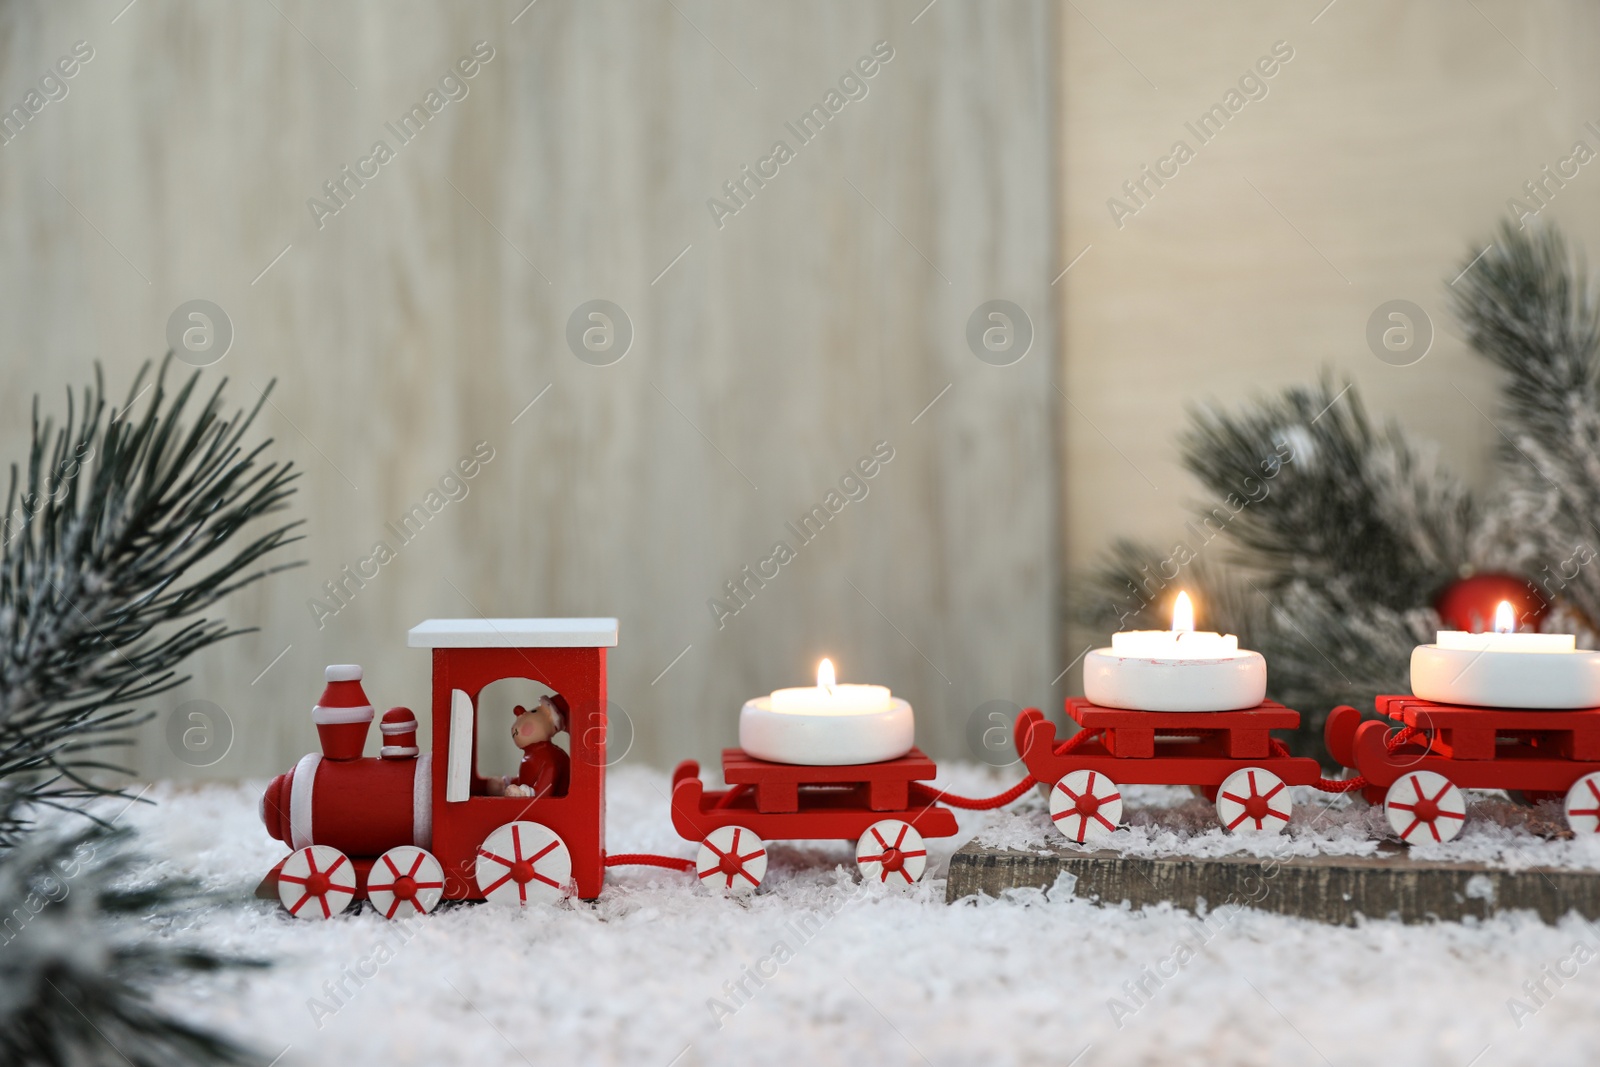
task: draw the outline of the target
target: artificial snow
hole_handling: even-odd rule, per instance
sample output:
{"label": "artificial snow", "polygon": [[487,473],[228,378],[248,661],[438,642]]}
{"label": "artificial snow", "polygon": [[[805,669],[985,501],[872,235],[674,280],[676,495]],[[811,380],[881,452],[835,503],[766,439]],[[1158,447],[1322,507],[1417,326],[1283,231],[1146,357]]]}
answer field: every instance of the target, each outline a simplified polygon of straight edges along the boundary
{"label": "artificial snow", "polygon": [[[391,924],[367,909],[326,922],[299,921],[252,895],[256,882],[287,851],[260,827],[257,784],[155,789],[121,819],[138,827],[150,874],[194,876],[230,899],[158,935],[274,961],[269,969],[192,979],[162,992],[164,1007],[252,1042],[283,1067],[295,1064],[642,1064],[660,1067],[729,1063],[1130,1064],[1591,1064],[1600,1022],[1600,932],[1574,915],[1551,927],[1524,913],[1479,922],[1406,925],[1380,920],[1345,929],[1231,907],[1201,917],[1165,906],[1134,911],[1075,900],[1069,885],[946,906],[943,879],[950,853],[967,839],[1037,848],[1048,828],[1042,799],[1032,793],[1009,812],[959,813],[962,834],[930,843],[928,878],[900,891],[858,882],[848,845],[781,842],[772,848],[765,889],[744,903],[710,895],[687,874],[647,868],[611,869],[602,899],[517,910],[451,905],[426,918]],[[1296,796],[1295,831],[1275,844],[1222,837],[1207,804],[1180,790],[1133,788],[1116,846],[1134,855],[1215,854],[1259,847],[1364,852],[1382,815],[1354,801]],[[1572,843],[1537,838],[1538,813],[1473,796],[1468,829],[1440,854],[1510,865],[1596,865]],[[666,774],[624,766],[609,771],[609,850],[694,855],[669,825]],[[944,767],[940,785],[973,795],[998,792],[1016,772]]]}

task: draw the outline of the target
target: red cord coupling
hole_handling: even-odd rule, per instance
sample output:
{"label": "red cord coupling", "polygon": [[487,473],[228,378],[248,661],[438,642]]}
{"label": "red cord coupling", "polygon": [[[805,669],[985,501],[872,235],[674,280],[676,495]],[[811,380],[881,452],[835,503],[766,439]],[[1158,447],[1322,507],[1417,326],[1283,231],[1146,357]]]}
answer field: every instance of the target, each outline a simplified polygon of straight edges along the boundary
{"label": "red cord coupling", "polygon": [[694,860],[684,858],[653,854],[615,854],[606,856],[605,867],[626,866],[651,866],[688,872],[696,871],[697,865]]}

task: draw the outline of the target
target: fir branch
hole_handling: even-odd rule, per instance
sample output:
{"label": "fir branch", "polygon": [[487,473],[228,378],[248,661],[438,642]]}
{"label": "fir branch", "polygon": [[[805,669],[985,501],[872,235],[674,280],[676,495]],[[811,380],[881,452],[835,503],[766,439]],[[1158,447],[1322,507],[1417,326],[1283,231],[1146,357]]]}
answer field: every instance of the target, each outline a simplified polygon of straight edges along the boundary
{"label": "fir branch", "polygon": [[[153,988],[181,976],[261,965],[255,961],[225,958],[194,946],[168,943],[150,927],[176,925],[209,899],[191,883],[172,881],[150,884],[131,883],[135,858],[126,848],[127,832],[95,826],[61,839],[35,832],[23,844],[0,853],[0,1062],[67,1066],[89,1063],[125,1063],[139,1067],[263,1063],[266,1059],[234,1043],[163,1013],[152,1000]],[[15,823],[16,794],[0,805],[0,815]]]}
{"label": "fir branch", "polygon": [[[221,405],[225,378],[191,417],[199,372],[168,396],[169,355],[151,382],[148,364],[139,372],[121,409],[109,408],[100,371],[78,399],[68,391],[66,418],[59,429],[34,406],[32,441],[25,472],[13,464],[0,533],[0,776],[35,802],[74,801],[111,791],[93,773],[115,767],[83,756],[88,751],[122,743],[120,734],[148,718],[133,709],[188,680],[175,669],[185,657],[242,631],[200,616],[229,593],[295,563],[273,564],[266,557],[296,540],[297,521],[271,527],[236,545],[239,535],[261,518],[283,511],[298,474],[289,463],[263,461],[270,438],[247,449],[243,441],[267,394],[250,410],[226,416]],[[0,816],[0,845],[25,826],[25,806]],[[133,413],[146,391],[152,394],[139,414]]]}
{"label": "fir branch", "polygon": [[[1181,439],[1185,465],[1220,498],[1239,493],[1252,474],[1264,488],[1227,525],[1233,559],[1260,570],[1270,592],[1299,582],[1322,588],[1338,579],[1350,583],[1349,597],[1399,611],[1428,603],[1468,557],[1477,523],[1475,505],[1465,487],[1437,463],[1435,451],[1409,438],[1396,422],[1375,428],[1354,386],[1326,379],[1317,387],[1293,388],[1235,414],[1199,408]],[[1282,469],[1269,479],[1261,465],[1276,456]]]}
{"label": "fir branch", "polygon": [[1506,373],[1496,424],[1503,438],[1500,454],[1506,477],[1506,504],[1498,528],[1511,550],[1511,564],[1532,577],[1548,597],[1564,599],[1591,632],[1600,620],[1600,568],[1584,561],[1573,576],[1562,572],[1575,559],[1593,561],[1600,538],[1600,321],[1600,303],[1581,254],[1569,250],[1559,231],[1540,227],[1522,231],[1506,223],[1489,251],[1451,289],[1470,346]]}

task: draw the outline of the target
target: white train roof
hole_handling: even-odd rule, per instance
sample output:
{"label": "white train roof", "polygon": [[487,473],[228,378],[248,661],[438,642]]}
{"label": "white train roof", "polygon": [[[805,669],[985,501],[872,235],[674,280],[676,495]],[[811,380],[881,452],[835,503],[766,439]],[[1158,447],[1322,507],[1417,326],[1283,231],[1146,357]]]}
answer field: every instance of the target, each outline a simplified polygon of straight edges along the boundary
{"label": "white train roof", "polygon": [[429,619],[412,628],[408,634],[408,646],[416,648],[497,648],[570,647],[615,647],[618,640],[618,620],[614,618],[476,618],[472,619]]}

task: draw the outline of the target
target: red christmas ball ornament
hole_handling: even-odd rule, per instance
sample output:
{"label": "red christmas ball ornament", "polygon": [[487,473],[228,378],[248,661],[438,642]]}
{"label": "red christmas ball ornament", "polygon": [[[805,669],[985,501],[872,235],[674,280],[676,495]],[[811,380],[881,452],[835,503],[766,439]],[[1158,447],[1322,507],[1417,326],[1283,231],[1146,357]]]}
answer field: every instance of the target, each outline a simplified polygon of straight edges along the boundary
{"label": "red christmas ball ornament", "polygon": [[1433,605],[1447,628],[1469,632],[1485,632],[1493,629],[1496,610],[1500,602],[1509,602],[1512,606],[1519,630],[1536,631],[1550,606],[1526,579],[1508,574],[1483,573],[1463,578],[1448,584],[1436,597]]}

